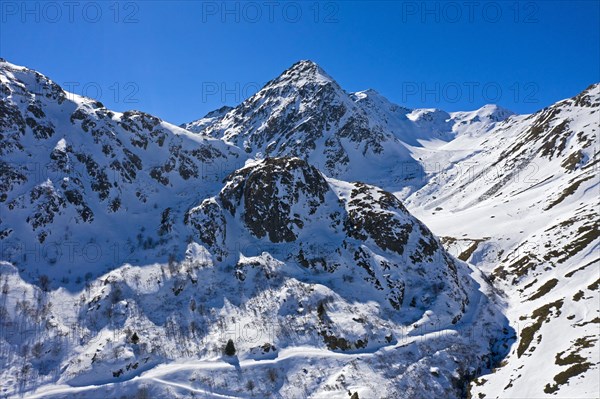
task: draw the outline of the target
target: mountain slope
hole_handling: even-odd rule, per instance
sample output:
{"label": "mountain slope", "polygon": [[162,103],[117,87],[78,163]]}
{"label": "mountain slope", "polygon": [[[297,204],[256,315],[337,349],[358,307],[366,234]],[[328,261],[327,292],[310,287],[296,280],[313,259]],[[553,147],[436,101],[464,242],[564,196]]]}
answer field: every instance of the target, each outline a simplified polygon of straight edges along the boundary
{"label": "mountain slope", "polygon": [[597,378],[599,364],[597,340],[599,317],[598,270],[600,238],[598,230],[600,184],[598,170],[600,123],[600,85],[594,84],[575,97],[561,101],[532,115],[513,116],[482,136],[463,136],[445,145],[423,150],[420,155],[425,159],[459,159],[448,163],[440,173],[431,174],[426,185],[406,200],[407,207],[442,236],[451,252],[479,267],[494,279],[494,285],[503,290],[510,299],[507,315],[518,331],[519,339],[506,360],[506,364],[473,388],[473,392],[493,397],[517,395],[527,397],[595,397],[600,387]]}
{"label": "mountain slope", "polygon": [[[367,113],[328,75],[318,66],[310,61],[302,61],[295,64],[277,78],[269,82],[257,93],[203,129],[202,133],[225,141],[242,149],[252,156],[292,156],[301,157],[325,172],[329,177],[348,178],[374,181],[400,169],[401,163],[411,159],[407,148],[389,132],[378,126],[373,126]],[[199,124],[192,123],[184,126],[193,128]]]}
{"label": "mountain slope", "polygon": [[[348,397],[349,392],[365,397],[462,397],[471,378],[489,370],[503,357],[514,335],[491,286],[478,271],[450,256],[425,225],[413,217],[395,196],[375,186],[329,178],[303,158],[279,156],[296,151],[315,145],[314,159],[336,161],[335,149],[348,155],[348,164],[330,165],[333,176],[351,172],[355,158],[363,169],[382,157],[409,156],[408,148],[388,132],[372,128],[363,110],[312,63],[299,63],[260,92],[261,97],[230,111],[207,128],[213,137],[189,132],[138,111],[115,113],[96,102],[69,94],[39,73],[2,61],[0,65],[3,191],[0,207],[2,253],[0,354],[2,391],[5,396],[58,397],[178,397],[194,393],[214,397]],[[244,119],[244,108],[249,115],[271,115],[271,128],[289,119],[304,122],[289,132],[305,142],[278,140],[268,126],[219,129],[235,118]],[[299,113],[288,101],[319,110],[324,115]],[[229,338],[235,342],[236,356],[225,356],[222,350]],[[267,149],[271,157],[248,159]],[[322,142],[331,139],[333,143],[320,152]],[[51,171],[39,177],[34,168]],[[381,143],[395,146],[390,154]]]}
{"label": "mountain slope", "polygon": [[[96,276],[114,267],[116,260],[165,259],[175,250],[161,238],[166,233],[185,238],[186,233],[178,229],[183,224],[172,222],[199,196],[213,193],[221,179],[238,165],[242,165],[245,158],[238,150],[214,139],[193,134],[139,111],[119,113],[108,110],[101,103],[65,92],[53,82],[39,73],[2,61],[0,65],[0,83],[3,94],[0,103],[1,146],[0,179],[2,212],[0,216],[0,235],[3,245],[3,259],[25,267],[28,281],[34,281],[42,274],[56,274],[51,278],[78,280],[80,289],[85,275]],[[131,222],[124,226],[124,218]],[[192,180],[195,189],[189,189]]]}
{"label": "mountain slope", "polygon": [[224,107],[210,113],[204,118],[182,125],[185,129],[220,139],[248,153],[250,157],[283,156],[299,157],[316,166],[328,176],[341,179],[366,181],[395,191],[402,190],[405,196],[420,188],[424,182],[421,178],[426,172],[422,163],[414,159],[412,147],[431,140],[451,140],[459,134],[472,134],[489,130],[497,123],[512,115],[510,111],[491,105],[469,113],[450,113],[435,109],[409,109],[393,104],[374,90],[347,94],[332,77],[312,61],[300,61],[268,83],[257,93],[234,108]]}

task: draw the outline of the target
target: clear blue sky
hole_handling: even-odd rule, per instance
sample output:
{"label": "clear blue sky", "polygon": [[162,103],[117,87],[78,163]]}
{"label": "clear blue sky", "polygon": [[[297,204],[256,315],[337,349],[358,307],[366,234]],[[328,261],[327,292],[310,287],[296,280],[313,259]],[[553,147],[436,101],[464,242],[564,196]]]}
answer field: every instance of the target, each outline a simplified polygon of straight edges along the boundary
{"label": "clear blue sky", "polygon": [[38,70],[64,86],[68,85],[77,93],[99,98],[105,105],[116,110],[139,109],[176,123],[192,120],[226,104],[234,105],[299,59],[311,59],[318,63],[348,91],[375,89],[393,101],[411,107],[437,107],[451,111],[474,109],[492,101],[520,113],[535,111],[563,98],[573,96],[592,83],[600,81],[600,1],[470,1],[443,2],[402,1],[365,2],[353,1],[298,2],[274,1],[239,2],[205,1],[79,1],[76,6],[66,2],[4,1],[0,3],[0,56],[11,62]]}

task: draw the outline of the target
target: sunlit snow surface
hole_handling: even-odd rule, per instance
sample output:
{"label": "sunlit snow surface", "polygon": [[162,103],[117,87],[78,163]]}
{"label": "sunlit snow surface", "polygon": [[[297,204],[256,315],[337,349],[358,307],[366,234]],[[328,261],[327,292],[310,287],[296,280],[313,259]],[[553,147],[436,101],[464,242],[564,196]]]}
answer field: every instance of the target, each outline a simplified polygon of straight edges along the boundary
{"label": "sunlit snow surface", "polygon": [[[318,66],[306,60],[295,65],[237,108],[223,108],[181,128],[141,112],[113,113],[95,101],[66,93],[36,72],[1,61],[2,201],[0,205],[1,273],[0,394],[12,397],[202,397],[347,398],[356,391],[360,398],[448,398],[484,394],[488,397],[595,397],[598,391],[598,178],[599,86],[534,114],[519,116],[492,104],[475,111],[450,113],[432,109],[412,110],[393,104],[372,90],[348,94]],[[229,338],[235,341],[237,356],[223,357],[223,347]],[[395,194],[404,206],[376,186]]]}

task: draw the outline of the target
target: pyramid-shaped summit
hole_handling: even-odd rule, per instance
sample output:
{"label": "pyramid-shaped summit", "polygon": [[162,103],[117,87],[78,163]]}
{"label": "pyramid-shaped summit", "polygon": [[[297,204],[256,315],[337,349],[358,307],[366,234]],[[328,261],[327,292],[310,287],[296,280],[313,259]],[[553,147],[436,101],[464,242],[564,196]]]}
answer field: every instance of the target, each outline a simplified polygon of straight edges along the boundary
{"label": "pyramid-shaped summit", "polygon": [[[341,88],[337,82],[313,61],[303,60],[294,64],[280,75],[266,84],[260,91],[223,116],[207,124],[202,122],[203,133],[223,140],[241,149],[252,156],[269,156],[273,157],[288,156],[299,157],[314,165],[318,165],[329,176],[341,178],[350,176],[354,179],[369,179],[364,173],[386,173],[377,159],[389,159],[391,169],[410,158],[408,151],[395,137],[380,126],[374,126],[367,111],[357,103],[355,99]],[[192,122],[191,127],[201,124]]]}
{"label": "pyramid-shaped summit", "polygon": [[328,83],[335,82],[333,78],[324,71],[324,69],[314,62],[310,60],[300,60],[286,70],[277,78],[270,83],[281,82],[299,82],[297,83],[313,82]]}

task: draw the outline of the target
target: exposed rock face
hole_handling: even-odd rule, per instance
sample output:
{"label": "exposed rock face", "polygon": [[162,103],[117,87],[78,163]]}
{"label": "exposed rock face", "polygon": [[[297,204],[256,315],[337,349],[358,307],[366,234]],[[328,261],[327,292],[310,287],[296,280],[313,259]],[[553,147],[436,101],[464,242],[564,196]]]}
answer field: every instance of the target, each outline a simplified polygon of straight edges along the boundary
{"label": "exposed rock face", "polygon": [[[299,158],[268,158],[245,167],[228,176],[219,195],[203,201],[201,205],[191,208],[185,218],[197,232],[197,238],[220,255],[236,254],[238,241],[255,242],[257,246],[290,243],[294,245],[273,247],[281,258],[291,259],[304,268],[339,276],[357,275],[370,286],[374,293],[381,292],[392,309],[427,307],[443,292],[459,304],[457,313],[449,312],[449,321],[457,322],[461,317],[468,299],[458,275],[455,261],[445,253],[438,241],[423,224],[411,216],[399,200],[391,194],[375,187],[360,183],[344,183],[328,180],[315,168]],[[424,287],[426,292],[436,292],[436,296],[415,296],[412,287]]]}
{"label": "exposed rock face", "polygon": [[[144,211],[149,207],[171,208],[175,214],[199,194],[215,193],[220,188],[214,184],[226,174],[236,169],[241,152],[216,140],[186,132],[151,115],[138,111],[119,113],[108,110],[99,102],[66,93],[52,81],[37,72],[2,61],[0,65],[0,152],[2,156],[0,163],[0,201],[3,205],[0,229],[4,243],[3,257],[24,265],[35,259],[42,265],[47,262],[44,256],[29,257],[29,262],[21,249],[33,242],[46,245],[62,245],[71,240],[80,248],[88,244],[99,245],[104,267],[115,267],[115,258],[137,252],[137,245],[142,253],[153,247],[166,256],[172,243],[164,236],[183,234],[180,229],[183,225],[182,217],[158,238],[150,237],[147,231],[160,231],[162,214]],[[142,214],[140,219],[122,226],[123,217]],[[101,270],[98,264],[88,265],[81,265],[95,275]],[[16,230],[10,226],[25,220],[29,227]],[[115,242],[111,230],[120,230],[125,236]],[[194,182],[196,192],[186,191],[187,183]],[[57,268],[68,274],[69,267],[56,263]],[[112,253],[111,245],[128,246]]]}
{"label": "exposed rock face", "polygon": [[[267,158],[259,168],[245,168],[237,171],[227,178],[228,183],[219,196],[226,209],[233,215],[242,204],[243,213],[243,219],[247,227],[256,237],[261,238],[267,235],[271,242],[291,242],[298,238],[296,231],[300,230],[310,219],[324,202],[329,186],[319,171],[298,158]],[[307,212],[302,214],[293,212],[299,207],[303,207]]]}
{"label": "exposed rock face", "polygon": [[214,251],[221,253],[221,248],[224,248],[226,243],[226,221],[221,206],[214,199],[210,198],[204,200],[200,205],[189,210],[185,218],[185,223],[188,224],[197,231],[198,238]]}

